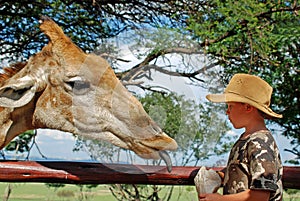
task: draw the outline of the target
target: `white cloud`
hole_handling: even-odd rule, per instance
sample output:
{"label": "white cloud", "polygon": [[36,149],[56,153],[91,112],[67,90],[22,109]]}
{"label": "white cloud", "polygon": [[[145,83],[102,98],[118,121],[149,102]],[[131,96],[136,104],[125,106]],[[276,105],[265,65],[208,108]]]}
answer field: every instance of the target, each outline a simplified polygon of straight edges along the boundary
{"label": "white cloud", "polygon": [[49,129],[38,129],[37,132],[37,137],[40,138],[47,137],[54,140],[73,140],[76,138],[73,135],[73,134],[57,130]]}
{"label": "white cloud", "polygon": [[[36,142],[42,154],[46,156],[47,158],[52,159],[71,160],[90,160],[90,159],[89,155],[85,152],[83,151],[73,152],[73,150],[75,146],[76,140],[74,136],[70,133],[68,133],[56,130],[46,129],[38,129],[36,140]],[[35,146],[34,148],[31,152],[30,156],[33,157],[41,157],[41,156]]]}

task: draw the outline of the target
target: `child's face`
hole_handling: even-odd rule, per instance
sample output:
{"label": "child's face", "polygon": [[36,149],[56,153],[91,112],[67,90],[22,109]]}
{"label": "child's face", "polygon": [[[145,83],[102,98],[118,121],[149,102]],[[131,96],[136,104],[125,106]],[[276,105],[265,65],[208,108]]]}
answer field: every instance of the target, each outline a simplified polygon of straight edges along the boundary
{"label": "child's face", "polygon": [[244,103],[234,102],[227,102],[227,107],[226,114],[227,114],[230,121],[234,127],[234,128],[238,129],[246,127],[245,126],[245,121],[247,117],[246,112],[246,108]]}

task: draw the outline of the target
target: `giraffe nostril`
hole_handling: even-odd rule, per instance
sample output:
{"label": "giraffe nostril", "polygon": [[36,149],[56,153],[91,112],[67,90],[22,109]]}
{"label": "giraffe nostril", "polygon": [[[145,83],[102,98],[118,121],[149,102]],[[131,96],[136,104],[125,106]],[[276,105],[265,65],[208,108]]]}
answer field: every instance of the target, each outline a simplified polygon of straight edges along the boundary
{"label": "giraffe nostril", "polygon": [[163,131],[162,130],[160,127],[155,124],[153,126],[152,124],[152,129],[153,129],[156,135],[161,135]]}

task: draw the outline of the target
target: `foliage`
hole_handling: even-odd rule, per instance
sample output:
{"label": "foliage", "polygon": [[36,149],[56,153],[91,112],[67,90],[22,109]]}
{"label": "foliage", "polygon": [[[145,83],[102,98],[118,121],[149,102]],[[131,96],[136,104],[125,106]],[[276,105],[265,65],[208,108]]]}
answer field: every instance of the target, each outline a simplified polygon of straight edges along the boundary
{"label": "foliage", "polygon": [[23,133],[17,137],[12,141],[5,147],[5,150],[10,151],[20,152],[21,153],[28,152],[30,151],[30,147],[29,145],[32,140],[35,136],[36,135],[35,130],[30,130]]}
{"label": "foliage", "polygon": [[273,86],[274,90],[274,95],[272,99],[272,108],[277,112],[283,114],[284,118],[275,120],[283,129],[283,134],[287,136],[291,136],[295,139],[294,144],[299,144],[300,140],[300,117],[299,113],[300,109],[300,64],[299,53],[300,45],[299,41],[300,33],[300,24],[298,12],[300,8],[299,3],[290,1],[256,1],[252,0],[242,1],[229,1],[215,0],[209,2],[204,9],[191,16],[188,28],[192,33],[206,48],[208,53],[213,60],[224,69],[221,77],[226,83],[232,74],[240,72],[255,74],[259,75]]}
{"label": "foliage", "polygon": [[300,159],[299,161],[300,157],[299,145],[300,147],[299,143],[298,145],[294,147],[291,149],[288,148],[284,149],[285,151],[290,152],[298,157],[296,157],[296,158],[288,160],[289,161],[285,161],[291,164],[298,165],[300,165]]}
{"label": "foliage", "polygon": [[[41,49],[47,41],[45,37],[41,35],[37,28],[38,24],[38,20],[41,15],[46,15],[53,18],[60,25],[65,26],[65,31],[74,41],[78,41],[78,45],[87,50],[91,51],[97,46],[98,42],[95,38],[104,38],[112,36],[116,34],[109,26],[109,21],[102,17],[98,11],[91,9],[92,10],[87,10],[88,3],[83,2],[82,4],[69,1],[52,1],[41,0],[37,1],[1,2],[1,6],[2,8],[0,13],[1,31],[1,46],[6,46],[7,48],[1,49],[1,54],[8,56],[11,60],[18,60],[21,54],[25,58]],[[82,37],[84,37],[84,41],[88,41],[88,43],[79,43],[82,41]]]}
{"label": "foliage", "polygon": [[101,0],[87,1],[55,0],[19,1],[14,1],[0,0],[0,41],[1,47],[7,47],[0,50],[0,54],[13,61],[19,60],[21,57],[25,58],[41,49],[46,42],[45,37],[41,35],[37,28],[40,15],[47,15],[56,21],[59,25],[63,27],[68,36],[78,44],[84,51],[91,51],[95,50],[101,40],[107,38],[114,36],[125,30],[139,28],[143,26],[161,26],[164,24],[174,25],[176,21],[170,19],[175,18],[175,10],[172,11],[173,6],[176,5],[184,12],[184,7],[182,4],[167,0],[157,2],[132,0],[128,1],[105,1]]}
{"label": "foliage", "polygon": [[229,139],[225,144],[222,140],[229,128],[227,124],[217,112],[220,106],[208,107],[204,105],[198,104],[191,100],[185,100],[183,96],[179,96],[175,94],[163,94],[156,92],[151,94],[148,94],[140,99],[145,109],[155,122],[157,122],[164,131],[178,142],[180,148],[174,153],[174,157],[177,154],[180,161],[177,161],[179,165],[193,164],[195,165],[199,161],[206,159],[215,154],[222,154],[227,152],[226,143],[231,144]]}
{"label": "foliage", "polygon": [[[284,135],[294,137],[294,145],[299,143],[300,118],[299,113],[299,88],[300,84],[299,67],[299,39],[300,34],[299,15],[300,5],[295,1],[258,1],[254,0],[238,1],[225,1],[221,0],[184,2],[167,0],[157,2],[136,0],[112,2],[99,0],[91,1],[45,0],[33,1],[9,1],[1,0],[0,5],[0,43],[2,47],[0,55],[15,61],[21,57],[26,58],[41,48],[46,41],[37,28],[37,22],[40,15],[48,15],[60,24],[73,41],[86,51],[93,51],[97,49],[101,40],[117,35],[126,30],[135,30],[139,28],[158,27],[166,30],[171,29],[186,35],[199,44],[194,44],[194,49],[198,49],[214,63],[209,66],[223,66],[217,77],[227,83],[232,74],[239,72],[245,72],[259,75],[274,87],[274,93],[272,108],[276,111],[283,114],[284,118],[275,121],[284,129]],[[153,32],[152,37],[156,45],[149,54],[149,61],[142,63],[147,65],[151,61],[178,49],[171,50],[168,42],[160,42],[170,40],[176,47],[179,40],[169,35],[157,35]],[[201,76],[207,67],[186,75],[190,77],[197,75]],[[188,67],[186,71],[192,71]],[[200,80],[192,80],[197,83]],[[181,54],[191,54],[186,52]]]}
{"label": "foliage", "polygon": [[[79,192],[77,196],[76,195],[76,200],[81,201],[89,200],[91,197],[90,193],[89,195],[88,193],[92,191],[92,189],[97,187],[99,185],[97,184],[84,185],[78,184],[76,185],[79,189]],[[56,193],[57,190],[57,196],[60,197],[75,197],[75,195],[74,191],[63,189],[59,191],[58,190],[59,188],[63,188],[67,185],[66,184],[58,183],[45,183],[45,186],[50,189],[53,188]]]}
{"label": "foliage", "polygon": [[[224,67],[224,73],[220,73],[219,78],[225,80],[225,84],[231,75],[237,72],[245,72],[259,75],[274,86],[273,108],[284,115],[284,118],[276,121],[284,130],[284,135],[295,137],[294,145],[299,143],[299,129],[300,125],[299,108],[299,88],[300,84],[299,67],[299,40],[300,32],[298,14],[300,7],[296,1],[257,1],[253,0],[241,1],[222,1],[218,0],[193,2],[192,7],[181,3],[171,1],[149,2],[130,1],[122,2],[82,1],[61,1],[41,0],[36,2],[26,1],[17,2],[1,1],[0,17],[1,31],[1,46],[8,47],[1,49],[1,54],[15,60],[21,55],[26,58],[44,45],[45,40],[37,30],[37,20],[41,14],[48,15],[58,22],[72,39],[82,48],[87,51],[96,50],[99,44],[99,40],[114,36],[125,30],[141,28],[141,24],[159,27],[171,27],[179,32],[189,35],[191,39],[198,42],[197,48],[202,50],[214,61],[214,65],[220,65]],[[156,45],[150,54],[152,59],[162,56],[164,51],[170,47],[165,45],[157,46],[162,43],[154,38]],[[172,37],[165,37],[162,33],[159,38],[166,38],[160,41],[177,41]],[[121,15],[117,13],[125,13],[128,15]],[[143,11],[147,14],[142,17]],[[132,13],[126,12],[130,9]]]}
{"label": "foliage", "polygon": [[64,197],[65,198],[70,197],[74,197],[75,195],[75,193],[73,191],[69,190],[63,190],[65,189],[58,191],[57,194],[58,197]]}
{"label": "foliage", "polygon": [[55,191],[59,188],[65,187],[67,185],[60,183],[45,183],[45,186],[48,188],[54,188],[54,192]]}
{"label": "foliage", "polygon": [[[148,50],[146,57],[143,62],[134,66],[123,74],[133,76],[145,72],[146,67],[150,67],[151,62],[155,64],[155,70],[171,75],[189,77],[193,85],[198,85],[202,77],[207,76],[206,83],[212,84],[217,79],[225,84],[234,73],[243,72],[259,75],[274,87],[274,94],[271,107],[277,112],[283,114],[284,118],[275,121],[283,130],[283,134],[293,138],[293,147],[290,151],[299,157],[300,129],[300,100],[299,51],[300,47],[299,38],[300,34],[299,15],[300,6],[298,1],[247,0],[243,1],[209,0],[175,1],[171,0],[153,1],[140,1],[136,0],[122,1],[105,1],[101,0],[87,1],[52,0],[24,1],[10,1],[0,0],[0,41],[1,47],[6,47],[0,50],[1,58],[7,58],[16,62],[21,57],[26,58],[41,48],[47,40],[37,30],[39,15],[48,15],[61,25],[74,42],[86,51],[94,51],[100,54],[112,46],[105,44],[108,38],[117,35],[122,32],[152,27],[159,28],[158,32],[150,31],[148,36],[143,33]],[[228,128],[222,123],[225,119],[217,113],[223,109],[213,105],[202,105],[196,106],[192,103],[174,95],[152,94],[141,99],[146,109],[168,134],[174,137],[180,144],[179,152],[174,153],[173,157],[180,158],[175,161],[179,164],[197,163],[213,154],[221,154],[230,148],[227,137],[220,138],[220,134],[224,134]],[[180,71],[171,59],[167,65],[157,65],[156,60],[174,52],[182,54],[198,54],[209,58],[210,64],[200,64],[199,68],[187,64]],[[102,142],[97,144],[83,139],[78,148],[87,147],[95,159],[103,158],[101,154],[106,154],[109,161],[114,157],[119,158],[122,150]],[[184,41],[190,40],[188,45],[182,43],[180,36],[184,36]],[[210,90],[219,91],[220,84],[215,87],[211,86]],[[166,71],[170,66],[176,69],[172,72]],[[208,151],[211,145],[212,142],[214,148],[213,152]],[[129,159],[133,159],[130,153],[125,152]],[[131,48],[137,49],[140,47],[138,43]],[[131,38],[138,38],[134,34],[143,32],[136,31]],[[143,89],[150,89],[143,85],[138,85]],[[178,37],[175,32],[183,34]],[[111,52],[115,53],[115,49],[111,48]],[[12,148],[18,148],[16,143]],[[131,80],[127,76],[126,81]]]}
{"label": "foliage", "polygon": [[[124,200],[133,201],[140,200],[138,201],[147,200],[155,201],[158,200],[162,200],[159,194],[162,190],[162,188],[155,185],[130,185],[118,184],[114,184],[116,185],[111,185],[110,190],[115,198],[120,201]],[[169,194],[164,196],[167,197],[171,195]],[[166,187],[164,188],[169,188],[167,187]]]}
{"label": "foliage", "polygon": [[285,193],[286,193],[289,195],[285,197],[289,197],[284,200],[295,201],[299,200],[299,195],[300,191],[296,189],[285,189]]}
{"label": "foliage", "polygon": [[78,184],[77,187],[79,187],[79,192],[80,192],[78,197],[77,198],[78,201],[82,201],[89,200],[91,196],[92,195],[90,195],[86,192],[91,192],[92,189],[97,187],[98,186],[97,184],[83,185]]}

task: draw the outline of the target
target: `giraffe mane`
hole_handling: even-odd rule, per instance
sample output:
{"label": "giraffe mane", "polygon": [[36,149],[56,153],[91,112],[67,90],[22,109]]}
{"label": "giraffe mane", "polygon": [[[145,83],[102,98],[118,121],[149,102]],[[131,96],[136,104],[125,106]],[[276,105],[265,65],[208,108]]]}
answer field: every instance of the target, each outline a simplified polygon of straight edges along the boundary
{"label": "giraffe mane", "polygon": [[19,62],[17,63],[12,64],[8,67],[4,67],[3,69],[3,73],[0,73],[0,85],[5,81],[10,78],[17,73],[26,66],[27,62]]}

